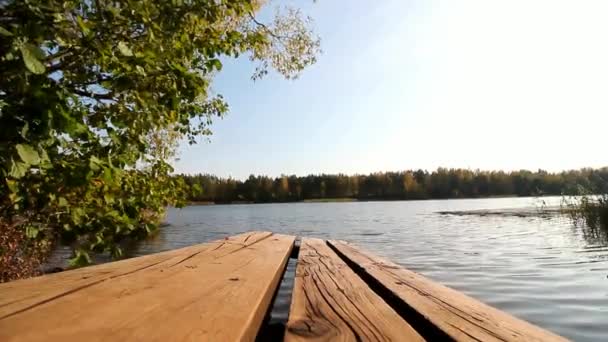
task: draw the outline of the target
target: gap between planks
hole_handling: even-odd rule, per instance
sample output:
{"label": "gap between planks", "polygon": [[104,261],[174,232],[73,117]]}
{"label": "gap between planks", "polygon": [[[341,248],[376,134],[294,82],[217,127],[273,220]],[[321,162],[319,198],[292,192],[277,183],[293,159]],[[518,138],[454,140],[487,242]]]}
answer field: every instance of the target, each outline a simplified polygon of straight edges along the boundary
{"label": "gap between planks", "polygon": [[377,295],[326,245],[325,241],[318,239],[303,239],[300,248],[289,317],[284,341],[423,341],[422,337],[404,320]]}
{"label": "gap between planks", "polygon": [[435,339],[443,339],[447,338],[460,341],[567,341],[566,339],[480,302],[462,293],[430,280],[421,275],[403,268],[389,261],[365,252],[346,242],[330,240],[326,243],[377,292],[381,294],[396,310],[420,331],[424,330],[429,334],[437,334]]}

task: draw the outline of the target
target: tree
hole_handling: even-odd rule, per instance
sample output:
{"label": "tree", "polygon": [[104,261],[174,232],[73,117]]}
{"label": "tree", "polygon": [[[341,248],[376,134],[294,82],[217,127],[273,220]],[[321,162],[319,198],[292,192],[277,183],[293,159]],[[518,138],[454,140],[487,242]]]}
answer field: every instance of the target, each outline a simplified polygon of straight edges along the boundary
{"label": "tree", "polygon": [[[329,199],[348,198],[366,200],[382,199],[387,200],[436,198],[469,198],[514,195],[520,196],[597,194],[607,192],[608,168],[595,170],[591,169],[572,170],[559,173],[549,173],[542,170],[534,173],[526,170],[512,172],[438,168],[430,173],[423,170],[410,170],[398,172],[380,172],[367,175],[324,174],[299,177],[294,175],[274,178],[252,175],[245,181],[219,178],[211,175],[184,175],[178,176],[193,188],[202,188],[207,189],[202,197],[194,191],[188,199],[195,200],[212,201],[224,203],[233,201],[264,202],[296,201],[325,198]],[[228,192],[219,193],[216,189],[230,187]]]}
{"label": "tree", "polygon": [[214,95],[210,89],[213,78],[222,68],[222,59],[246,55],[258,65],[252,78],[257,79],[273,68],[288,78],[295,78],[307,66],[314,63],[319,50],[319,40],[310,29],[310,20],[292,8],[280,13],[268,24],[258,21],[254,15],[265,5],[263,1],[231,0],[208,1],[204,0],[5,0],[0,2],[0,171],[3,180],[0,185],[0,229],[8,227],[26,237],[16,256],[28,255],[32,240],[49,244],[59,241],[74,247],[74,264],[87,263],[89,252],[110,252],[116,256],[120,255],[119,243],[124,239],[145,237],[155,232],[166,205],[178,205],[184,190],[182,179],[169,176],[172,171],[170,163],[177,141],[183,138],[194,144],[198,136],[209,134],[212,121],[228,112],[228,106],[221,95]]}

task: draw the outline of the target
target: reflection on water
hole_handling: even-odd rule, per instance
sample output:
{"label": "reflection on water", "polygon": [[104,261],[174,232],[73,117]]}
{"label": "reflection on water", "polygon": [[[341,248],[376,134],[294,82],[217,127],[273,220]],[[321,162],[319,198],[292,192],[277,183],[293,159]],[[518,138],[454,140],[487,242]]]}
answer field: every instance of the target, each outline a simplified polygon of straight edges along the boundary
{"label": "reflection on water", "polygon": [[[567,217],[555,215],[545,217],[519,216],[440,215],[440,211],[491,210],[506,208],[517,209],[536,207],[537,201],[530,198],[507,198],[499,199],[386,202],[306,203],[279,204],[195,206],[168,212],[168,224],[155,239],[140,244],[134,251],[137,256],[185,246],[251,230],[265,230],[296,235],[347,240],[499,308],[572,339],[580,341],[605,341],[608,334],[608,245],[605,233],[593,232],[573,226]],[[560,198],[544,198],[545,205],[560,205]],[[286,314],[290,302],[279,303]]]}
{"label": "reflection on water", "polygon": [[573,226],[576,231],[580,232],[589,245],[593,245],[604,246],[608,245],[608,228],[603,226],[589,227],[580,222]]}

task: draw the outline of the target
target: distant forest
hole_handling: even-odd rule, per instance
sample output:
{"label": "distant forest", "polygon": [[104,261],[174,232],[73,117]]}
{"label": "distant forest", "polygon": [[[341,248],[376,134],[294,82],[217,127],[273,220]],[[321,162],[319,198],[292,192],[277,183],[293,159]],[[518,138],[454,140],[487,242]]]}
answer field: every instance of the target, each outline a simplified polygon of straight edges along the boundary
{"label": "distant forest", "polygon": [[599,169],[583,169],[552,173],[541,170],[534,172],[523,170],[510,172],[439,168],[431,172],[424,170],[413,170],[397,172],[382,172],[365,175],[326,174],[302,176],[282,176],[276,178],[252,175],[244,181],[204,174],[192,175],[178,175],[190,186],[187,200],[193,202],[213,202],[218,203],[251,202],[255,203],[286,202],[321,199],[394,200],[465,198],[477,198],[499,196],[522,196],[573,195],[608,192],[608,167]]}

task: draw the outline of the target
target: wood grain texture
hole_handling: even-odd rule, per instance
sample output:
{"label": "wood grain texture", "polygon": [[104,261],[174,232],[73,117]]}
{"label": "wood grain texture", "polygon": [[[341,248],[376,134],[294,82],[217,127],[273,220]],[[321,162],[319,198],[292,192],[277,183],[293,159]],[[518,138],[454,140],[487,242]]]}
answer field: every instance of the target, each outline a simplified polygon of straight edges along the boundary
{"label": "wood grain texture", "polygon": [[63,272],[45,275],[38,277],[0,284],[0,319],[54,299],[66,294],[88,287],[113,278],[124,276],[149,268],[161,268],[166,267],[188,256],[214,249],[221,245],[225,247],[213,254],[228,253],[235,249],[267,237],[272,234],[268,232],[254,232],[228,237],[224,240],[220,240],[154,254]]}
{"label": "wood grain texture", "polygon": [[321,239],[304,239],[300,247],[295,283],[289,319],[286,330],[285,341],[423,341],[422,337],[405,321],[366,285]]}
{"label": "wood grain texture", "polygon": [[[156,260],[146,267],[139,264],[129,273],[125,273],[125,267],[111,268],[114,273],[92,274],[104,280],[84,287],[72,279],[62,283],[60,275],[68,278],[70,271],[49,277],[61,288],[61,295],[41,296],[50,299],[0,319],[0,341],[41,341],[60,340],[64,341],[99,340],[124,341],[172,341],[191,340],[222,341],[253,340],[268,308],[293,246],[294,237],[255,232],[225,240],[218,241],[195,248],[187,248],[178,253],[167,253],[168,259]],[[30,286],[25,279],[20,287],[0,287],[3,300],[18,289]],[[44,284],[38,279],[30,279],[38,285]],[[49,291],[52,287],[46,286],[44,290]]]}
{"label": "wood grain texture", "polygon": [[351,263],[356,264],[355,269],[372,277],[397,300],[400,300],[423,316],[426,320],[455,340],[460,341],[567,341],[561,337],[480,302],[459,292],[432,281],[414,272],[405,269],[387,260],[369,254],[343,241],[329,241],[329,244]]}

